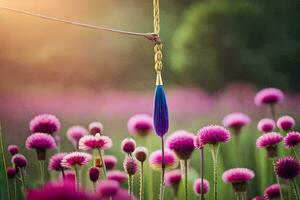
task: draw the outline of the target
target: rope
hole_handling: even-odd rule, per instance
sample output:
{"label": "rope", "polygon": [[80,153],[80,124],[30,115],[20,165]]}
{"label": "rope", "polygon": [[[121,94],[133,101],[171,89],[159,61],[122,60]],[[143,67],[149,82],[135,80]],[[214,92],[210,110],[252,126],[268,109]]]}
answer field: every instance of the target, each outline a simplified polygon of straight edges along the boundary
{"label": "rope", "polygon": [[153,12],[154,22],[153,20],[154,28],[154,33],[157,34],[158,38],[157,42],[155,43],[154,50],[155,72],[156,71],[159,80],[157,80],[157,85],[159,81],[160,83],[158,84],[162,84],[161,78],[162,64],[162,45],[161,41],[159,37],[160,29],[160,13],[159,0],[153,0]]}

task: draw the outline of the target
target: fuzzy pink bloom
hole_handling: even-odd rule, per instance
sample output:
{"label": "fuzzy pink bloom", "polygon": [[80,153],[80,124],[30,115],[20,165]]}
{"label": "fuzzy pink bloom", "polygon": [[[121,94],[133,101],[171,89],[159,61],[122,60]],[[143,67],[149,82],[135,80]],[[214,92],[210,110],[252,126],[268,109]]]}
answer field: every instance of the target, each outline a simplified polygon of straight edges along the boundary
{"label": "fuzzy pink bloom", "polygon": [[275,171],[277,176],[283,179],[292,179],[296,177],[300,172],[300,164],[297,160],[290,156],[288,156],[286,157],[281,158],[276,162],[275,167]]}
{"label": "fuzzy pink bloom", "polygon": [[222,179],[224,183],[229,183],[242,182],[246,182],[254,178],[254,172],[246,168],[232,168],[234,169],[230,169],[224,172],[222,176]]}
{"label": "fuzzy pink bloom", "polygon": [[141,162],[143,162],[147,159],[148,155],[148,151],[145,147],[139,146],[141,147],[137,147],[134,152],[134,155],[137,160]]}
{"label": "fuzzy pink bloom", "polygon": [[25,145],[27,149],[32,150],[30,149],[44,150],[56,148],[56,144],[54,139],[52,136],[45,133],[33,133],[35,134],[31,134],[26,140]]}
{"label": "fuzzy pink bloom", "polygon": [[197,136],[197,134],[194,138],[194,145],[195,149],[199,149],[203,148],[203,145],[201,141],[200,137]]}
{"label": "fuzzy pink bloom", "polygon": [[202,189],[202,180],[199,178],[195,180],[194,183],[194,190],[195,194],[200,196],[202,194],[206,194],[208,193],[210,188],[209,183],[206,179],[203,179],[203,192]]}
{"label": "fuzzy pink bloom", "polygon": [[103,134],[103,130],[104,130],[102,123],[98,122],[93,122],[89,124],[89,128],[88,128],[90,133],[93,135],[96,135],[98,133]]}
{"label": "fuzzy pink bloom", "polygon": [[108,171],[107,174],[107,179],[112,180],[118,181],[120,184],[124,182],[128,179],[128,175],[125,172],[117,170],[111,170],[113,171]]}
{"label": "fuzzy pink bloom", "polygon": [[282,91],[280,89],[274,88],[267,88],[260,90],[256,95],[254,100],[256,105],[261,106],[259,105],[268,104],[273,104],[282,102],[283,98],[284,100],[284,95]]}
{"label": "fuzzy pink bloom", "polygon": [[18,153],[19,153],[19,147],[16,145],[9,145],[8,147],[8,151],[12,156]]}
{"label": "fuzzy pink bloom", "polygon": [[63,170],[63,167],[61,166],[61,162],[63,159],[67,154],[68,153],[60,153],[53,155],[49,160],[48,169],[50,170],[59,171]]}
{"label": "fuzzy pink bloom", "polygon": [[227,128],[230,128],[235,130],[240,131],[241,128],[249,124],[251,121],[250,117],[242,113],[231,113],[224,117],[223,122],[223,126]]}
{"label": "fuzzy pink bloom", "polygon": [[15,168],[13,167],[7,167],[6,172],[8,180],[9,179],[14,179],[16,176],[17,172]]}
{"label": "fuzzy pink bloom", "polygon": [[61,164],[62,166],[67,168],[71,168],[76,165],[80,166],[88,164],[88,163],[92,158],[92,156],[90,154],[82,152],[71,152],[73,153],[69,153],[62,159]]}
{"label": "fuzzy pink bloom", "polygon": [[111,155],[106,155],[103,157],[105,165],[107,170],[111,170],[114,169],[117,163],[117,158],[115,156]]}
{"label": "fuzzy pink bloom", "polygon": [[31,120],[29,125],[31,133],[35,133],[39,132],[44,133],[51,134],[51,135],[59,131],[61,126],[60,122],[56,117],[56,116],[49,114],[43,114],[35,116],[32,120]]}
{"label": "fuzzy pink bloom", "polygon": [[166,172],[165,177],[165,182],[166,186],[170,187],[179,186],[180,183],[182,178],[181,173],[181,171],[179,170],[171,170],[173,171]]}
{"label": "fuzzy pink bloom", "polygon": [[295,121],[292,117],[288,116],[284,116],[280,117],[277,121],[277,127],[280,129],[287,131],[291,130],[295,125]]}
{"label": "fuzzy pink bloom", "polygon": [[270,132],[274,130],[276,126],[275,121],[273,119],[265,118],[263,119],[262,119],[258,122],[257,127],[258,130],[265,133]]}
{"label": "fuzzy pink bloom", "polygon": [[82,137],[79,141],[79,149],[84,150],[100,149],[105,150],[111,148],[113,144],[111,139],[110,138],[106,136],[101,136],[98,132],[95,136],[91,135],[89,135]]}
{"label": "fuzzy pink bloom", "polygon": [[286,148],[291,148],[296,146],[300,144],[300,133],[298,132],[289,132],[286,136],[285,138],[284,136],[284,143]]}
{"label": "fuzzy pink bloom", "polygon": [[189,159],[194,149],[195,149],[194,144],[194,139],[195,135],[191,133],[184,130],[180,130],[175,132],[167,139],[166,143],[169,149],[175,152],[175,153],[179,159],[185,160]]}
{"label": "fuzzy pink bloom", "polygon": [[283,138],[279,133],[275,132],[271,132],[260,136],[256,141],[256,146],[259,148],[265,148],[267,147],[276,145],[281,142]]}
{"label": "fuzzy pink bloom", "polygon": [[143,114],[139,114],[131,117],[128,121],[127,125],[129,133],[133,134],[134,135],[146,136],[147,135],[153,130],[153,119],[151,116]]}
{"label": "fuzzy pink bloom", "polygon": [[265,189],[264,194],[264,196],[265,200],[269,200],[277,198],[281,197],[280,196],[280,185],[278,184],[275,184],[271,185]]}
{"label": "fuzzy pink bloom", "polygon": [[97,185],[97,191],[101,197],[109,198],[110,197],[114,197],[117,193],[120,188],[120,184],[116,181],[112,180],[101,180]]}
{"label": "fuzzy pink bloom", "polygon": [[[150,166],[152,169],[157,171],[161,170],[162,166],[162,151],[161,149],[159,150],[155,150],[157,151],[152,152],[149,158],[149,162]],[[165,168],[168,169],[173,169],[177,167],[179,162],[178,158],[177,157],[172,151],[165,149],[164,152],[164,158]]]}
{"label": "fuzzy pink bloom", "polygon": [[25,156],[21,154],[16,154],[12,157],[11,162],[16,166],[20,168],[23,168],[27,166],[27,160]]}
{"label": "fuzzy pink bloom", "polygon": [[99,180],[100,171],[98,167],[91,167],[89,170],[89,177],[90,181],[95,182],[97,182],[98,178]]}
{"label": "fuzzy pink bloom", "polygon": [[125,138],[121,143],[121,148],[123,152],[129,154],[133,153],[136,147],[136,143],[134,139],[130,138]]}
{"label": "fuzzy pink bloom", "polygon": [[88,134],[88,133],[87,129],[82,126],[76,125],[71,127],[67,130],[67,131],[66,135],[68,139],[73,145],[77,146],[78,144],[80,139],[84,136]]}
{"label": "fuzzy pink bloom", "polygon": [[200,139],[201,140],[203,145],[210,144],[214,145],[221,142],[228,142],[231,138],[230,132],[228,130],[221,126],[215,125],[209,125],[211,126],[206,126],[202,128],[199,130],[197,135]]}
{"label": "fuzzy pink bloom", "polygon": [[136,174],[136,173],[138,170],[138,164],[136,160],[136,159],[133,158],[129,156],[126,156],[126,157],[123,163],[124,170],[126,171],[128,175],[132,175]]}

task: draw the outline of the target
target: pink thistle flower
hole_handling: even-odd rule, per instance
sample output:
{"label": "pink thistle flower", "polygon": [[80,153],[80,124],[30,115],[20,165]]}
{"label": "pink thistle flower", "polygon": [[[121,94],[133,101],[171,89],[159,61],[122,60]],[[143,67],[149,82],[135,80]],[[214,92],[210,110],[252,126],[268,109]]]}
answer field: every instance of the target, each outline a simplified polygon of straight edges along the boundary
{"label": "pink thistle flower", "polygon": [[141,162],[143,162],[147,159],[148,155],[148,150],[144,147],[137,147],[134,152],[134,155],[137,160]]}
{"label": "pink thistle flower", "polygon": [[201,141],[200,137],[197,136],[197,134],[194,138],[194,145],[195,149],[202,149],[203,147],[203,145]]}
{"label": "pink thistle flower", "polygon": [[256,141],[256,146],[259,148],[266,148],[268,155],[268,157],[276,157],[277,155],[277,145],[282,141],[283,137],[278,133],[274,132],[270,132],[270,133],[263,134],[263,135],[259,137]]}
{"label": "pink thistle flower", "polygon": [[100,196],[105,198],[114,197],[117,193],[120,188],[120,184],[116,181],[112,180],[101,180],[97,185],[97,191],[100,195]]}
{"label": "pink thistle flower", "polygon": [[89,179],[93,182],[97,182],[97,181],[99,178],[100,172],[99,168],[95,167],[91,167],[89,170]]}
{"label": "pink thistle flower", "polygon": [[194,183],[194,191],[196,195],[200,196],[202,194],[206,194],[208,193],[210,188],[209,183],[206,179],[203,179],[203,193],[202,190],[202,182],[200,178],[199,178],[195,180]]}
{"label": "pink thistle flower", "polygon": [[68,139],[74,146],[78,147],[79,140],[84,136],[88,134],[88,133],[87,129],[82,126],[76,125],[71,127],[67,130],[67,131],[66,135]]}
{"label": "pink thistle flower", "polygon": [[175,132],[167,139],[167,141],[166,142],[169,149],[174,151],[174,152],[177,156],[180,159],[185,160],[189,159],[194,149],[195,149],[194,144],[194,134],[188,132],[184,130],[180,130]]}
{"label": "pink thistle flower", "polygon": [[267,200],[276,199],[274,198],[279,198],[280,196],[280,185],[278,184],[275,184],[271,185],[265,189],[264,194],[264,198]]}
{"label": "pink thistle flower", "polygon": [[264,198],[260,196],[255,196],[257,197],[252,198],[252,200],[266,200]]}
{"label": "pink thistle flower", "polygon": [[135,175],[138,170],[138,165],[136,159],[133,158],[129,156],[127,156],[124,161],[123,164],[124,169],[126,173],[130,176]]}
{"label": "pink thistle flower", "polygon": [[300,164],[297,160],[292,157],[288,156],[289,157],[285,157],[281,158],[276,162],[275,167],[275,171],[278,177],[282,178],[283,179],[292,179],[296,177],[300,172]]}
{"label": "pink thistle flower", "polygon": [[230,132],[226,129],[223,127],[215,125],[209,125],[211,126],[206,126],[202,128],[198,131],[198,136],[202,142],[203,145],[210,144],[214,145],[219,143],[222,142],[228,142],[231,138]]}
{"label": "pink thistle flower", "polygon": [[241,128],[249,124],[251,121],[250,117],[242,113],[231,113],[224,117],[223,122],[223,126],[227,128],[230,128],[237,131],[238,132],[240,132]]}
{"label": "pink thistle flower", "polygon": [[248,181],[254,178],[254,172],[246,168],[232,168],[234,169],[230,169],[224,172],[222,176],[222,179],[224,183],[228,183],[232,184],[233,188],[235,192],[243,192],[247,191],[247,181]]}
{"label": "pink thistle flower", "polygon": [[7,175],[8,179],[14,179],[16,176],[17,172],[15,168],[13,167],[8,167],[6,170]]}
{"label": "pink thistle flower", "polygon": [[[157,171],[161,170],[162,166],[162,150],[160,149],[161,150],[157,150],[153,152],[152,152],[149,158],[149,162],[150,166],[152,169]],[[172,151],[165,149],[164,152],[164,158],[165,168],[168,169],[173,169],[177,167],[179,162],[177,157],[176,156]]]}
{"label": "pink thistle flower", "polygon": [[270,132],[274,130],[276,126],[275,121],[273,119],[265,118],[263,119],[262,119],[258,122],[257,127],[258,130],[265,133]]}
{"label": "pink thistle flower", "polygon": [[105,155],[103,159],[104,159],[104,162],[107,170],[111,170],[114,169],[117,163],[117,158],[115,156],[111,155]]}
{"label": "pink thistle flower", "polygon": [[284,116],[280,117],[277,121],[277,127],[280,129],[287,131],[291,130],[295,125],[295,121],[292,117],[288,116]]}
{"label": "pink thistle flower", "polygon": [[261,106],[259,105],[268,104],[273,104],[282,102],[284,98],[284,94],[283,93],[280,89],[274,88],[266,88],[261,90],[260,90],[256,95],[254,100],[256,105]]}
{"label": "pink thistle flower", "polygon": [[88,128],[90,133],[93,135],[96,135],[98,132],[100,135],[104,133],[103,132],[104,129],[102,123],[98,122],[94,122],[90,123]]}
{"label": "pink thistle flower", "polygon": [[67,168],[71,168],[77,165],[80,166],[88,164],[88,163],[92,158],[93,157],[89,154],[82,152],[71,152],[73,153],[69,153],[62,159],[61,164],[62,166]]}
{"label": "pink thistle flower", "polygon": [[42,133],[46,133],[51,135],[59,131],[61,126],[60,122],[56,117],[56,116],[49,114],[42,114],[34,117],[30,122],[30,131],[33,133],[41,132]]}
{"label": "pink thistle flower", "polygon": [[19,147],[16,145],[9,145],[8,147],[8,151],[12,156],[19,153]]}
{"label": "pink thistle flower", "polygon": [[128,179],[128,175],[125,172],[117,170],[111,170],[113,171],[108,171],[107,174],[107,179],[112,180],[114,180],[120,183],[120,184],[124,182]]}
{"label": "pink thistle flower", "polygon": [[16,154],[12,157],[11,162],[16,166],[20,168],[25,168],[27,165],[27,160],[25,156],[21,154]]}
{"label": "pink thistle flower", "polygon": [[298,132],[289,132],[286,136],[285,138],[284,136],[284,143],[286,148],[291,148],[296,146],[300,144],[300,133]]}
{"label": "pink thistle flower", "polygon": [[87,150],[98,149],[105,150],[111,148],[113,144],[111,139],[110,138],[106,136],[101,136],[99,133],[94,136],[93,135],[89,135],[82,137],[79,141],[79,149],[83,150]]}
{"label": "pink thistle flower", "polygon": [[139,114],[132,116],[128,121],[127,125],[129,133],[130,133],[133,135],[145,136],[149,134],[152,130],[153,132],[153,119],[151,116],[144,114]]}
{"label": "pink thistle flower", "polygon": [[165,177],[165,182],[166,186],[171,187],[178,187],[180,183],[182,178],[181,173],[181,171],[179,170],[171,170],[173,171],[166,172]]}
{"label": "pink thistle flower", "polygon": [[129,154],[133,153],[136,147],[136,143],[134,139],[130,138],[126,138],[122,141],[121,146],[121,148],[123,152]]}
{"label": "pink thistle flower", "polygon": [[67,154],[68,153],[60,153],[53,155],[49,160],[48,169],[51,170],[58,171],[62,171],[63,169],[62,165],[61,167],[61,162],[63,159]]}

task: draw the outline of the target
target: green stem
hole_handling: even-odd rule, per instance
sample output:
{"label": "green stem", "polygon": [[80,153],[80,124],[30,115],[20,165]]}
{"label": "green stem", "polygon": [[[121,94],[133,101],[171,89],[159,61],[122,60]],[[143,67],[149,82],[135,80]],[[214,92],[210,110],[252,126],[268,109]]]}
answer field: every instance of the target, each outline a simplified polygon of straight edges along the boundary
{"label": "green stem", "polygon": [[[201,153],[201,191],[205,190],[204,189],[204,183],[203,185],[204,177],[204,147],[203,147],[200,149]],[[204,200],[204,194],[202,191],[201,194],[200,200]]]}
{"label": "green stem", "polygon": [[14,199],[17,200],[17,180],[15,177],[14,182]]}
{"label": "green stem", "polygon": [[235,192],[236,200],[240,200],[240,194],[237,192]]}
{"label": "green stem", "polygon": [[133,186],[132,181],[133,183],[132,179],[132,175],[129,175],[128,184],[128,192],[130,196],[130,199],[132,199],[132,195],[133,187],[132,189]]}
{"label": "green stem", "polygon": [[297,186],[297,184],[295,179],[296,178],[292,179],[292,181],[294,189],[295,195],[297,199],[298,200],[300,200],[300,197],[299,192]]}
{"label": "green stem", "polygon": [[162,165],[161,174],[161,178],[160,193],[160,200],[163,200],[164,198],[164,179],[165,169],[165,165],[164,150],[164,141],[162,136],[161,138],[162,154]]}
{"label": "green stem", "polygon": [[1,121],[0,124],[0,145],[2,157],[3,165],[4,166],[5,178],[7,190],[8,191],[7,194],[8,199],[11,200],[11,198],[9,190],[9,186],[8,177],[6,171],[7,167],[6,166],[6,161],[4,153],[3,140],[2,130]]}
{"label": "green stem", "polygon": [[275,164],[275,159],[276,158],[272,159],[273,168],[274,170],[277,182],[280,187],[279,186],[280,194],[280,200],[284,200],[282,191],[279,178],[276,174],[275,170],[275,166],[276,162]]}
{"label": "green stem", "polygon": [[217,184],[217,161],[218,157],[217,153],[218,155],[219,144],[216,144],[212,146],[212,150],[213,164],[213,178],[214,190],[213,199],[216,200],[218,199]]}
{"label": "green stem", "polygon": [[[149,163],[148,165],[147,175],[148,185],[147,189],[148,193],[147,191],[148,195],[148,199],[150,200],[153,200],[153,175],[152,168],[151,170]],[[151,136],[147,136],[149,137],[147,138],[146,137],[147,147],[150,153],[151,151],[152,153],[152,142],[151,138],[149,138]]]}
{"label": "green stem", "polygon": [[184,166],[185,180],[185,200],[188,200],[188,189],[187,191],[188,187],[188,162],[186,158],[184,161]]}
{"label": "green stem", "polygon": [[275,105],[274,104],[270,104],[270,110],[272,118],[274,121],[278,121],[276,119],[276,115],[275,112],[276,114],[275,109]]}
{"label": "green stem", "polygon": [[44,162],[45,161],[41,160],[39,162],[38,160],[40,172],[40,180],[42,185],[44,185],[45,181],[44,180]]}
{"label": "green stem", "polygon": [[104,162],[102,150],[101,150],[97,148],[98,153],[101,161],[102,166],[101,166],[105,180],[107,178],[106,171],[106,169],[105,162]]}
{"label": "green stem", "polygon": [[76,190],[78,190],[80,181],[79,178],[79,170],[76,165],[74,166],[75,174],[76,186]]}
{"label": "green stem", "polygon": [[26,189],[27,189],[25,177],[24,173],[23,168],[19,168],[21,178],[22,186],[22,193],[25,198]]}
{"label": "green stem", "polygon": [[237,161],[237,165],[240,166],[241,162],[241,160],[240,162],[241,158],[240,151],[241,153],[240,148],[240,132],[238,131],[237,130],[235,134],[236,136],[236,142],[235,140],[236,146],[236,151]]}
{"label": "green stem", "polygon": [[297,152],[297,149],[294,147],[292,147],[292,149],[297,160],[300,161],[300,157]]}
{"label": "green stem", "polygon": [[144,166],[142,161],[141,163],[140,178],[140,200],[143,200],[144,198]]}

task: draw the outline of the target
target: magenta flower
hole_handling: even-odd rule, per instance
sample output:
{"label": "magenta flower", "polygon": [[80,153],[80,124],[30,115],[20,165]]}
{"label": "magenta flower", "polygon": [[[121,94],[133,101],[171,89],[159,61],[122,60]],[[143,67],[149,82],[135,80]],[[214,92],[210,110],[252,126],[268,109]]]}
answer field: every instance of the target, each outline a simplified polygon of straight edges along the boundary
{"label": "magenta flower", "polygon": [[133,135],[145,136],[149,134],[153,129],[153,119],[151,116],[144,114],[138,114],[133,116],[128,120],[128,121],[127,125],[129,133],[130,133]]}
{"label": "magenta flower", "polygon": [[93,135],[96,135],[98,132],[100,135],[104,133],[103,132],[104,129],[102,123],[98,122],[94,122],[90,123],[88,128],[90,133]]}
{"label": "magenta flower", "polygon": [[179,159],[185,160],[189,159],[194,149],[195,149],[194,144],[194,134],[188,132],[184,130],[180,130],[175,132],[167,139],[167,146],[171,151],[172,149]]}
{"label": "magenta flower", "polygon": [[124,172],[117,170],[111,170],[113,171],[108,171],[107,174],[107,179],[112,180],[114,180],[120,183],[120,184],[124,182],[128,179],[128,175]]}
{"label": "magenta flower", "polygon": [[202,149],[203,147],[203,145],[201,141],[200,137],[196,136],[194,138],[194,145],[195,149]]}
{"label": "magenta flower", "polygon": [[42,114],[34,117],[30,122],[30,131],[33,133],[37,133],[37,132],[50,134],[51,135],[59,131],[61,126],[60,122],[56,117],[56,116],[49,114]]}
{"label": "magenta flower", "polygon": [[259,137],[256,141],[256,146],[259,148],[266,148],[268,155],[268,157],[276,157],[277,155],[277,145],[282,141],[283,137],[278,133],[274,132],[270,132],[270,133],[263,134],[263,135]]}
{"label": "magenta flower", "polygon": [[275,199],[280,197],[280,185],[278,184],[275,184],[271,185],[265,189],[264,194],[264,198],[267,200]]}
{"label": "magenta flower", "polygon": [[133,157],[126,156],[125,161],[124,159],[123,165],[125,172],[130,176],[135,175],[138,170],[138,165],[136,159],[132,158]]}
{"label": "magenta flower", "polygon": [[182,178],[181,173],[181,171],[179,170],[171,170],[173,171],[166,172],[165,177],[165,182],[166,186],[171,187],[178,187],[180,183]]}
{"label": "magenta flower", "polygon": [[300,133],[298,132],[289,132],[286,136],[285,138],[284,136],[284,143],[286,148],[292,148],[300,144]]}
{"label": "magenta flower", "polygon": [[121,148],[123,152],[129,154],[133,153],[136,147],[136,143],[134,139],[130,138],[126,138],[122,141],[121,146]]}
{"label": "magenta flower", "polygon": [[255,104],[259,106],[265,104],[273,104],[282,102],[283,98],[284,100],[284,95],[282,91],[280,89],[274,88],[266,88],[261,90],[256,94],[255,99]]}
{"label": "magenta flower", "polygon": [[61,162],[63,159],[67,154],[68,153],[60,153],[53,155],[49,160],[48,169],[51,170],[58,171],[62,171],[63,169],[62,165],[61,167]]}
{"label": "magenta flower", "polygon": [[111,139],[110,138],[106,136],[101,136],[99,133],[94,136],[93,135],[89,135],[82,137],[79,141],[79,149],[84,150],[89,150],[98,149],[105,150],[111,148],[113,144]]}
{"label": "magenta flower", "polygon": [[266,200],[264,198],[260,196],[255,196],[257,197],[252,198],[252,200]]}
{"label": "magenta flower", "polygon": [[141,162],[143,162],[147,159],[148,155],[148,150],[144,147],[137,147],[134,152],[134,155],[137,160]]}
{"label": "magenta flower", "polygon": [[27,165],[27,160],[25,156],[21,154],[16,154],[12,157],[11,162],[16,166],[20,168],[25,168]]}
{"label": "magenta flower", "polygon": [[97,182],[97,181],[99,178],[100,172],[99,168],[95,167],[91,167],[89,170],[89,179],[93,182]]}
{"label": "magenta flower", "polygon": [[82,126],[76,125],[71,127],[67,130],[67,131],[66,135],[68,139],[74,146],[78,148],[78,144],[80,139],[84,136],[88,134],[88,131]]}
{"label": "magenta flower", "polygon": [[215,125],[209,125],[211,126],[206,126],[200,129],[198,132],[197,136],[199,137],[202,142],[203,145],[210,144],[214,145],[223,142],[227,142],[231,139],[230,132],[226,129],[223,127]]}
{"label": "magenta flower", "polygon": [[71,152],[73,153],[69,153],[62,159],[61,164],[63,167],[70,168],[77,166],[80,166],[88,164],[89,161],[91,161],[92,157],[91,155],[83,152]]}
{"label": "magenta flower", "polygon": [[[150,166],[153,170],[157,170],[157,171],[161,170],[162,166],[162,150],[160,149],[161,150],[157,150],[153,152],[152,152],[149,158],[149,162]],[[173,169],[177,167],[179,162],[177,157],[176,156],[172,151],[165,149],[164,152],[164,158],[165,168],[168,169]]]}
{"label": "magenta flower", "polygon": [[281,158],[276,162],[275,167],[275,171],[278,177],[282,178],[283,179],[292,179],[296,177],[300,172],[300,164],[297,160],[292,157],[288,156],[289,157],[285,157]]}
{"label": "magenta flower", "polygon": [[19,149],[17,145],[9,145],[8,147],[8,151],[12,156],[19,153]]}
{"label": "magenta flower", "polygon": [[251,121],[250,117],[242,113],[231,113],[224,117],[223,122],[223,126],[227,128],[230,128],[239,132],[241,129],[243,127],[249,124]]}
{"label": "magenta flower", "polygon": [[280,117],[277,121],[277,126],[280,130],[281,129],[285,131],[288,131],[292,129],[295,125],[295,121],[292,117],[288,116],[284,116]]}
{"label": "magenta flower", "polygon": [[232,168],[234,169],[230,169],[224,172],[222,176],[222,179],[224,183],[231,183],[242,182],[246,182],[254,178],[255,175],[254,175],[253,171],[250,170],[246,168]]}
{"label": "magenta flower", "polygon": [[194,191],[196,195],[200,196],[202,194],[206,194],[208,193],[210,189],[209,182],[205,179],[203,179],[203,192],[202,189],[202,182],[200,178],[199,178],[195,180],[194,183]]}
{"label": "magenta flower", "polygon": [[7,167],[6,171],[8,179],[14,179],[16,176],[17,172],[15,168],[13,167]]}
{"label": "magenta flower", "polygon": [[104,158],[104,162],[107,170],[111,170],[114,169],[117,163],[117,158],[115,156],[111,155],[105,155]]}
{"label": "magenta flower", "polygon": [[265,118],[263,119],[262,119],[258,122],[257,127],[258,130],[265,133],[270,132],[274,130],[276,126],[275,121],[273,119]]}
{"label": "magenta flower", "polygon": [[112,197],[114,197],[117,193],[120,187],[120,185],[117,181],[111,180],[101,180],[97,185],[97,191],[101,197],[107,198]]}

